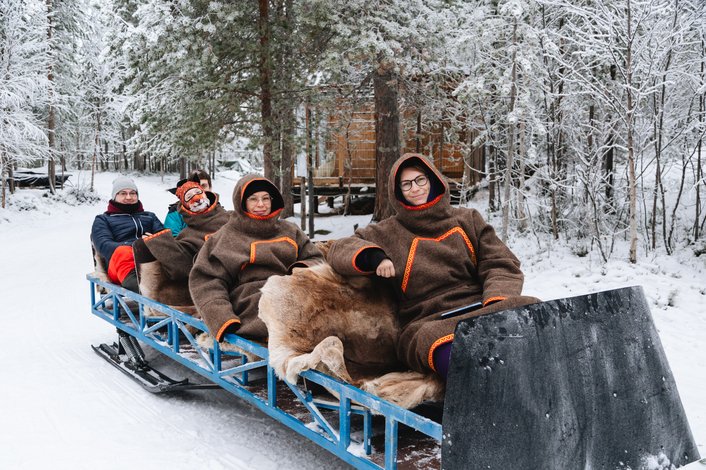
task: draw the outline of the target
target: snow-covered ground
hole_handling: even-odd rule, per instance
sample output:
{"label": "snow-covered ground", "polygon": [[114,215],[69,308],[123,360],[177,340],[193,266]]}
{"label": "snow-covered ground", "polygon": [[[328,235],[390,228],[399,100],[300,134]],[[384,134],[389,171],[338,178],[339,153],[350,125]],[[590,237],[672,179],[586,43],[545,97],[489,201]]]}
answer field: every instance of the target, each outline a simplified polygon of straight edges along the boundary
{"label": "snow-covered ground", "polygon": [[[104,200],[90,204],[76,204],[71,196],[64,196],[65,201],[43,196],[44,190],[23,190],[14,195],[10,209],[0,209],[0,249],[3,268],[0,274],[0,312],[5,332],[0,350],[0,469],[112,469],[139,468],[212,469],[295,469],[343,468],[347,466],[322,449],[224,391],[202,391],[168,397],[151,395],[95,355],[89,345],[114,341],[114,329],[89,314],[89,287],[84,275],[92,270],[89,234],[94,216],[105,209],[114,173],[96,174],[96,189]],[[640,262],[634,266],[616,257],[604,265],[593,254],[577,258],[567,246],[530,237],[513,237],[509,244],[523,262],[527,293],[547,300],[626,286],[642,285],[679,389],[680,395],[701,454],[706,454],[706,262],[685,250],[672,256],[641,254]],[[136,178],[144,206],[163,219],[174,196],[167,191],[178,179],[172,176],[141,176]],[[317,217],[316,228],[332,231],[325,239],[352,234],[354,224],[365,225],[370,216],[346,217]],[[232,209],[231,193],[238,174],[226,171],[214,179],[214,190],[223,196],[222,204]],[[69,182],[86,186],[90,174],[75,172]]]}

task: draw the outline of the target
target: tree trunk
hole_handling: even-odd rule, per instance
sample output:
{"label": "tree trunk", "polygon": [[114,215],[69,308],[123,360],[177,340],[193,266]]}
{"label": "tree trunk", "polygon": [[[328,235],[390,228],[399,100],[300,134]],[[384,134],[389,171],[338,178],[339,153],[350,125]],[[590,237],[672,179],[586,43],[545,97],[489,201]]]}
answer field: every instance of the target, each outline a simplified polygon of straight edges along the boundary
{"label": "tree trunk", "polygon": [[284,209],[281,216],[283,218],[289,217],[294,215],[293,204],[292,186],[293,182],[293,171],[295,152],[295,139],[296,117],[293,107],[286,105],[282,115],[282,134],[281,169],[282,173],[281,178],[281,190],[284,201]]}
{"label": "tree trunk", "polygon": [[497,151],[495,147],[490,144],[488,152],[490,158],[488,160],[488,203],[489,211],[494,212],[497,210],[497,200],[496,196],[497,186]]}
{"label": "tree trunk", "polygon": [[[616,138],[615,133],[615,124],[611,124],[608,137],[606,144],[607,149],[604,154],[604,167],[605,189],[606,202],[610,211],[614,212],[615,208],[614,197],[614,173],[615,147]],[[614,66],[610,66],[610,77],[612,81],[616,80],[617,74],[617,68]],[[609,114],[608,120],[612,119]]]}
{"label": "tree trunk", "polygon": [[[48,146],[49,153],[48,166],[48,174],[49,186],[51,194],[56,194],[56,189],[55,185],[56,173],[55,159],[56,153],[56,138],[55,134],[56,126],[56,117],[54,103],[54,87],[53,62],[54,58],[52,57],[49,62],[47,75],[49,84],[48,91],[48,105],[47,124]],[[47,35],[49,47],[52,48],[53,36],[53,7],[52,0],[46,0],[48,19],[48,28]]]}
{"label": "tree trunk", "polygon": [[[506,162],[504,189],[504,197],[502,215],[502,223],[501,240],[507,241],[509,225],[509,218],[511,199],[512,177],[512,170],[514,163],[516,122],[508,122],[508,146]],[[517,77],[516,54],[516,49],[513,47],[512,57],[511,86],[510,93],[509,114],[513,114],[517,91],[516,86]],[[517,44],[517,21],[513,27],[513,33],[512,42],[513,46]]]}
{"label": "tree trunk", "polygon": [[90,191],[93,192],[94,190],[95,175],[97,159],[97,151],[99,143],[99,134],[97,129],[95,133],[94,144],[94,150],[92,159],[91,170],[91,176]]}
{"label": "tree trunk", "polygon": [[312,115],[310,107],[307,104],[306,109],[306,136],[307,178],[306,176],[307,185],[309,213],[308,218],[308,226],[309,238],[313,238],[315,230],[314,225],[314,216],[316,209],[316,201],[314,193],[315,189],[313,179],[313,143],[312,120]]}
{"label": "tree trunk", "polygon": [[399,116],[397,86],[397,78],[392,69],[392,64],[388,61],[382,60],[373,75],[375,107],[375,117],[376,145],[375,149],[376,163],[376,189],[375,206],[372,220],[378,222],[395,214],[387,198],[388,177],[394,163],[400,155],[399,142]]}
{"label": "tree trunk", "polygon": [[7,176],[6,178],[7,172],[7,164],[8,166],[10,161],[6,162],[4,157],[5,153],[3,149],[0,148],[0,174],[1,196],[1,202],[0,207],[4,209],[6,206],[6,186]]}
{"label": "tree trunk", "polygon": [[635,106],[632,91],[633,87],[632,78],[632,34],[631,0],[627,0],[626,10],[627,14],[627,33],[626,68],[627,120],[627,142],[628,164],[629,206],[629,237],[630,243],[629,256],[629,260],[632,264],[637,262],[637,215],[636,211],[637,193],[637,188],[635,164],[634,131],[634,118]]}
{"label": "tree trunk", "polygon": [[186,168],[187,163],[186,161],[186,157],[182,155],[182,156],[179,157],[179,169],[180,179],[182,179],[186,178],[187,173]]}
{"label": "tree trunk", "polygon": [[258,23],[260,47],[259,54],[260,106],[261,104],[261,121],[263,136],[263,164],[265,177],[273,181],[277,172],[274,164],[272,155],[273,135],[272,125],[271,66],[269,46],[270,33],[269,22],[269,0],[259,0],[259,16]]}
{"label": "tree trunk", "polygon": [[[696,197],[695,204],[695,213],[693,230],[694,240],[698,240],[700,236],[700,223],[699,221],[701,213],[701,187],[703,183],[702,153],[703,137],[700,137],[697,146],[697,160],[695,180]],[[705,98],[705,94],[702,92],[699,98],[699,128],[703,130],[704,120],[704,112],[706,107]],[[706,48],[703,38],[701,44],[701,48],[702,58],[700,66],[702,89],[704,84],[706,55]]]}
{"label": "tree trunk", "polygon": [[524,231],[528,228],[527,217],[525,210],[524,186],[525,184],[525,155],[526,151],[525,140],[525,124],[520,122],[519,137],[519,151],[518,153],[519,165],[517,199],[517,208],[518,228],[520,231]]}

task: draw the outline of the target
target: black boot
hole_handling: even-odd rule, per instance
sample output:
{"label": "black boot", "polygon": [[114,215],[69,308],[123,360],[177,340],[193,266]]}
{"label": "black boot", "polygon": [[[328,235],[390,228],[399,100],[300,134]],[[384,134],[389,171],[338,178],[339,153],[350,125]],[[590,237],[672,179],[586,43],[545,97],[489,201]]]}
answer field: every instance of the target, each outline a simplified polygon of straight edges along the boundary
{"label": "black boot", "polygon": [[122,287],[137,293],[139,293],[139,286],[136,271],[132,270],[124,279],[121,284]]}

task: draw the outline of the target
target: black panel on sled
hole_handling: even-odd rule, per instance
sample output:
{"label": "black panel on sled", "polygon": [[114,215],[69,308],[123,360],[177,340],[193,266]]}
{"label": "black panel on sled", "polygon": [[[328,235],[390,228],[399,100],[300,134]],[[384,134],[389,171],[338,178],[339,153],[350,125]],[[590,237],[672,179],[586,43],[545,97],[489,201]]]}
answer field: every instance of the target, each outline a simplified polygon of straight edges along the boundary
{"label": "black panel on sled", "polygon": [[584,469],[663,468],[649,465],[657,462],[662,452],[676,467],[698,459],[698,453],[671,373],[641,288],[633,287],[540,303],[459,322],[455,334],[448,377],[443,424],[442,469]]}

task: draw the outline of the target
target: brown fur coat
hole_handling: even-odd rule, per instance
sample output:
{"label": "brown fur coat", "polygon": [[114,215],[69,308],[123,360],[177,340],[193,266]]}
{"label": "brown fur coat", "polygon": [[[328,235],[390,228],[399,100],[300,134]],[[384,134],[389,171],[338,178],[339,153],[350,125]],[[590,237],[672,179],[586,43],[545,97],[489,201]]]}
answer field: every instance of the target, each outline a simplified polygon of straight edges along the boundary
{"label": "brown fur coat", "polygon": [[[236,185],[233,195],[234,211],[228,223],[207,240],[197,257],[189,277],[189,290],[200,315],[215,338],[220,341],[227,330],[252,339],[264,339],[268,336],[265,324],[256,316],[261,288],[270,276],[287,274],[292,265],[321,261],[322,255],[309,239],[296,225],[278,219],[284,204],[281,195],[272,183],[261,177],[250,175],[241,179]],[[263,217],[247,213],[243,206],[244,202],[243,195],[250,184],[267,187],[272,197],[272,213]]]}

